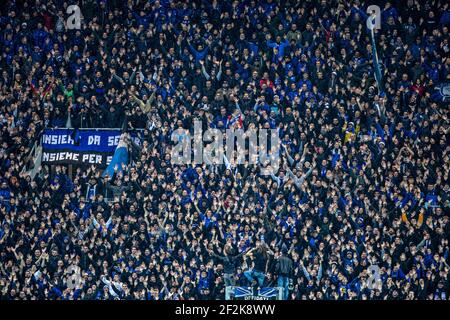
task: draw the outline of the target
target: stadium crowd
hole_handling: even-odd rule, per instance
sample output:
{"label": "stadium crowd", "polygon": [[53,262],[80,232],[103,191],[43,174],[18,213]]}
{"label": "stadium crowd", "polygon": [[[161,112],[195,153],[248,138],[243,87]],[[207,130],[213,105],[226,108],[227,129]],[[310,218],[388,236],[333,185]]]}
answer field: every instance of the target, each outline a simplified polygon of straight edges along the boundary
{"label": "stadium crowd", "polygon": [[[121,0],[49,1],[11,0],[2,5],[0,20],[0,299],[225,299],[225,285],[285,288],[284,299],[450,299],[449,256],[450,225],[449,220],[449,103],[434,97],[434,86],[450,81],[449,28],[450,10],[448,1],[430,0],[385,1],[297,0],[229,1]],[[143,129],[142,144],[123,171],[117,170],[113,177],[102,177],[100,167],[76,167],[70,175],[67,165],[44,165],[33,180],[27,173],[31,149],[45,128],[65,127],[69,119],[72,128],[108,128]],[[280,169],[271,176],[260,175],[260,167],[245,163],[231,166],[171,165],[171,133],[178,128],[192,130],[196,118],[207,128],[276,128],[282,141]],[[383,78],[379,88],[374,77],[373,51],[366,23],[366,8],[373,3],[381,7],[381,29],[374,31]],[[68,29],[66,6],[78,3],[83,16],[80,29]],[[371,266],[380,268],[372,275]]]}

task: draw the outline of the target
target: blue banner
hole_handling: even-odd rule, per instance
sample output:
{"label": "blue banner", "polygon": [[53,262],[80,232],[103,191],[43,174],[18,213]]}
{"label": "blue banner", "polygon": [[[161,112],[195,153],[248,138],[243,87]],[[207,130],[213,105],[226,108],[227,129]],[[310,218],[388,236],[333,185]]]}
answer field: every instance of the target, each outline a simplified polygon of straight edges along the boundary
{"label": "blue banner", "polygon": [[118,145],[114,153],[114,155],[111,161],[108,165],[108,166],[103,173],[103,176],[107,175],[111,178],[113,176],[115,171],[121,172],[122,170],[122,166],[123,164],[127,164],[129,157],[128,149],[128,144],[127,140],[130,138],[128,134],[124,133],[121,137]]}
{"label": "blue banner", "polygon": [[[105,130],[97,129],[45,129],[42,138],[42,162],[54,164],[92,164],[104,167],[108,165],[111,161],[115,151],[119,143],[121,135],[121,130],[117,129],[109,129]],[[136,144],[140,145],[140,141],[137,132],[131,132],[130,137]]]}

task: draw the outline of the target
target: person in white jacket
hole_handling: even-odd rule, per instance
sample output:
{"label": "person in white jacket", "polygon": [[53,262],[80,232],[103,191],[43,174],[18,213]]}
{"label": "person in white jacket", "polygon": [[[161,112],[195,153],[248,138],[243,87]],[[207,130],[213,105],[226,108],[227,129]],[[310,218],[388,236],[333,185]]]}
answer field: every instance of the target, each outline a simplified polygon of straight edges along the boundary
{"label": "person in white jacket", "polygon": [[101,279],[104,284],[108,287],[109,291],[110,294],[115,298],[120,298],[122,295],[124,291],[122,287],[122,283],[120,282],[119,275],[115,273],[112,280],[108,280],[106,276],[102,276]]}

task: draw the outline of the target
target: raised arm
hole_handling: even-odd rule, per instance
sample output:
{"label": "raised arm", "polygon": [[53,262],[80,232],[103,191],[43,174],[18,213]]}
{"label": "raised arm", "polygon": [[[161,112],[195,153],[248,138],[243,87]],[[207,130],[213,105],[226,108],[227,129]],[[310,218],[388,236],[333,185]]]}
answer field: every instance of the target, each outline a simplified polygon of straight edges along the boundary
{"label": "raised arm", "polygon": [[138,103],[140,108],[142,109],[145,108],[146,104],[133,93],[130,93],[131,98]]}
{"label": "raised arm", "polygon": [[202,73],[206,79],[207,80],[209,80],[211,78],[209,74],[208,74],[204,65],[204,64],[203,60],[200,60],[199,62],[201,66]]}

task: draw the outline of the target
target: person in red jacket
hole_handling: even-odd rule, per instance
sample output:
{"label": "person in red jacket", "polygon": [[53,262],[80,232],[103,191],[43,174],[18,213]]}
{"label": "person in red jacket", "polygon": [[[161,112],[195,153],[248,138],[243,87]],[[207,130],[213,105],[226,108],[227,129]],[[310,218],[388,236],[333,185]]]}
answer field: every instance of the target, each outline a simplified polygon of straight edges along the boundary
{"label": "person in red jacket", "polygon": [[274,87],[274,83],[269,79],[269,75],[268,72],[264,72],[262,79],[261,78],[259,85],[260,83],[260,88],[263,89],[263,85],[265,84],[266,86],[271,88],[273,91]]}

